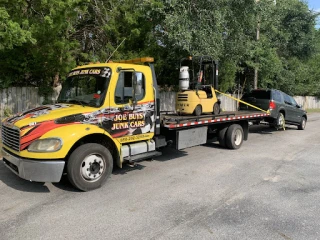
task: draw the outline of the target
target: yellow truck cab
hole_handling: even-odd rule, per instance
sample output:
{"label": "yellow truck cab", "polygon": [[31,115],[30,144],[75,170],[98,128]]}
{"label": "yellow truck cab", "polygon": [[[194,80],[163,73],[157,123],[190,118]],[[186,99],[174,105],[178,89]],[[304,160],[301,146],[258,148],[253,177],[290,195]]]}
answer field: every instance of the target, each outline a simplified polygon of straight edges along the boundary
{"label": "yellow truck cab", "polygon": [[222,145],[232,149],[239,148],[248,135],[248,119],[258,119],[263,118],[264,114],[240,113],[226,113],[220,116],[205,116],[195,119],[179,116],[175,114],[160,114],[160,103],[157,82],[152,62],[153,58],[149,57],[110,63],[97,63],[78,67],[69,72],[56,104],[42,106],[16,114],[12,117],[3,120],[1,129],[3,162],[8,168],[23,179],[39,182],[59,182],[65,172],[71,183],[77,188],[84,191],[95,189],[101,186],[111,174],[115,163],[121,168],[124,162],[134,162],[160,155],[159,149],[165,146],[170,142],[178,149],[199,145],[208,142],[208,136],[212,137]]}
{"label": "yellow truck cab", "polygon": [[[42,106],[16,115],[4,121],[2,132],[4,138],[3,153],[5,161],[20,177],[33,181],[54,182],[60,181],[63,170],[67,172],[71,183],[81,190],[89,190],[100,186],[105,179],[110,175],[113,165],[113,159],[121,167],[124,158],[144,152],[149,152],[146,157],[156,155],[154,137],[156,122],[155,95],[157,90],[152,83],[152,69],[148,66],[140,65],[131,63],[154,61],[151,57],[118,63],[112,63],[92,64],[75,68],[68,75],[58,99],[57,104]],[[122,144],[140,141],[134,146],[126,146]],[[69,166],[64,166],[66,157],[69,161]]]}

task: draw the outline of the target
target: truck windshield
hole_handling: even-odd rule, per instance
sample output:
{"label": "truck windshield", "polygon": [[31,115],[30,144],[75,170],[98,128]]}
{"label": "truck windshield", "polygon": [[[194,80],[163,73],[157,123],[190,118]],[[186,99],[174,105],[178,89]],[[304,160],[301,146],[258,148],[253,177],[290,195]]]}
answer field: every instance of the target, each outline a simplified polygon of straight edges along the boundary
{"label": "truck windshield", "polygon": [[108,88],[111,76],[111,68],[94,68],[92,69],[86,69],[76,70],[69,73],[68,77],[64,83],[62,89],[58,98],[58,103],[67,103],[78,104],[84,106],[99,107],[103,104]]}

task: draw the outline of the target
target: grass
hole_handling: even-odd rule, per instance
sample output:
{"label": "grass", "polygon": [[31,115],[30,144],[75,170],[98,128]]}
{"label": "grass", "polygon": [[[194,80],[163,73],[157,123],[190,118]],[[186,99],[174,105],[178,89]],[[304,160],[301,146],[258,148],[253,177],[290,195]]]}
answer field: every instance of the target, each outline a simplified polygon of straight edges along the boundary
{"label": "grass", "polygon": [[320,109],[306,109],[307,113],[320,113]]}

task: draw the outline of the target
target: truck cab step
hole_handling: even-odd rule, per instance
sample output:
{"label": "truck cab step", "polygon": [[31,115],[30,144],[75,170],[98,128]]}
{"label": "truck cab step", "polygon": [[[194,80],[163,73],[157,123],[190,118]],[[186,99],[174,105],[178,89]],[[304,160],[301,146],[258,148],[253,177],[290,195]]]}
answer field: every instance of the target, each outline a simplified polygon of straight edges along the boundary
{"label": "truck cab step", "polygon": [[129,163],[134,162],[142,161],[143,160],[158,156],[161,156],[162,154],[161,152],[155,151],[150,151],[152,152],[148,152],[135,155],[122,158],[126,161],[129,161]]}

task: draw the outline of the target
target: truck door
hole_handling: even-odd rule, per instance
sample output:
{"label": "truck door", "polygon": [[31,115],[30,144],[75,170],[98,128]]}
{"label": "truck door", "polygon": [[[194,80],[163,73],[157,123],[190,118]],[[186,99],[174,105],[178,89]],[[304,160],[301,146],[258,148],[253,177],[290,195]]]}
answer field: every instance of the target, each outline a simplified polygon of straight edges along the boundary
{"label": "truck door", "polygon": [[143,71],[127,70],[121,70],[118,75],[118,78],[115,84],[114,93],[114,99],[110,99],[110,109],[114,109],[113,124],[111,131],[111,135],[115,138],[117,138],[120,143],[150,139],[154,136],[155,124],[155,105],[152,84],[146,84],[146,77]]}

